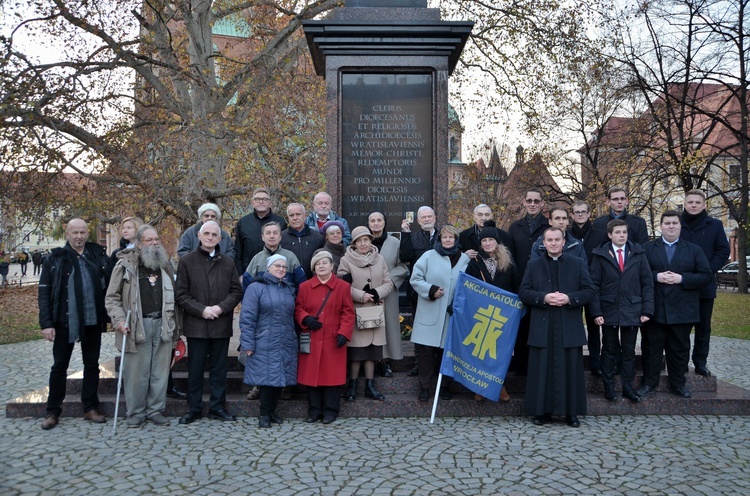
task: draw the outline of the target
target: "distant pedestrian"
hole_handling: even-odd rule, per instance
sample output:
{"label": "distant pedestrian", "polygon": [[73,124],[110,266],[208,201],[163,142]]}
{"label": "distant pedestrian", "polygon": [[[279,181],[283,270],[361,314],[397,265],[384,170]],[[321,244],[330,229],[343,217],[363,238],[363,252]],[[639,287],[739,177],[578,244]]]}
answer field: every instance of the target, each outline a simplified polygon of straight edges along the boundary
{"label": "distant pedestrian", "polygon": [[10,256],[4,252],[0,252],[0,277],[3,279],[0,281],[0,285],[5,286],[8,284],[7,280],[7,276],[9,272],[10,260]]}
{"label": "distant pedestrian", "polygon": [[29,261],[29,255],[27,251],[23,250],[17,255],[17,260],[20,265],[22,277],[27,275],[27,265]]}
{"label": "distant pedestrian", "polygon": [[32,257],[33,268],[34,272],[33,273],[34,276],[39,275],[41,272],[42,263],[43,259],[42,252],[39,250],[35,250],[32,254],[31,259]]}

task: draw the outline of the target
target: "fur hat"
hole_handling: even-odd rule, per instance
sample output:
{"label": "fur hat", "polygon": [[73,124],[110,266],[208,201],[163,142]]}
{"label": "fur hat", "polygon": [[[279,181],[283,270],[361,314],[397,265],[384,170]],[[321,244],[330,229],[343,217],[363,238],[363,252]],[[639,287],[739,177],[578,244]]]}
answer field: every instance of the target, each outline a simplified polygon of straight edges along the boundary
{"label": "fur hat", "polygon": [[218,220],[221,220],[221,212],[219,208],[216,204],[210,203],[205,203],[199,207],[198,212],[199,221],[202,217],[202,216],[206,211],[211,210],[215,212]]}
{"label": "fur hat", "polygon": [[314,254],[311,261],[311,269],[314,273],[316,263],[325,258],[328,258],[333,264],[333,257],[331,253],[325,250],[321,250]]}

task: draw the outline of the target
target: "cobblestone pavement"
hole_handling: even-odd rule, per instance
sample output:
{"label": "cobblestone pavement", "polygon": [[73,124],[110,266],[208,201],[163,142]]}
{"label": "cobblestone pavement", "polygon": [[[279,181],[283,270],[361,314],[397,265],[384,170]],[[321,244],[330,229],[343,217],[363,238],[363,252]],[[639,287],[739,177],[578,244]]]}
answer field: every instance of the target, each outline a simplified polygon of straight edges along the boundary
{"label": "cobblestone pavement", "polygon": [[[117,436],[112,436],[112,419],[105,425],[92,425],[78,418],[65,418],[53,431],[41,431],[38,419],[0,419],[0,494],[191,494],[202,495],[243,493],[284,495],[301,494],[383,494],[406,495],[437,494],[686,494],[691,495],[750,494],[750,417],[710,416],[612,416],[584,418],[580,429],[572,429],[561,423],[536,428],[525,418],[443,418],[431,426],[426,418],[372,419],[342,419],[328,426],[306,424],[296,419],[270,429],[258,429],[256,418],[227,423],[204,419],[188,426],[179,426],[173,417],[171,426],[159,427],[149,423],[142,429],[127,429],[119,422]],[[0,394],[2,401],[45,385],[51,358],[50,343],[40,341],[0,347]],[[721,379],[750,388],[750,342],[714,338],[709,365]],[[113,355],[112,334],[105,336],[104,355]],[[80,360],[71,366],[80,370]]]}

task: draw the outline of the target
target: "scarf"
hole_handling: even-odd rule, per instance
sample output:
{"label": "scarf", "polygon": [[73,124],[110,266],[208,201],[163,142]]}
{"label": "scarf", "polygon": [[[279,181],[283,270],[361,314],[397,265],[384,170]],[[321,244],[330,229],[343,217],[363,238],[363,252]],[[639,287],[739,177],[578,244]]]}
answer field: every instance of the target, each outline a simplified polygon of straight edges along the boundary
{"label": "scarf", "polygon": [[574,222],[570,228],[570,232],[572,236],[579,240],[583,240],[589,231],[591,227],[591,222],[592,221],[588,220],[581,226]]}
{"label": "scarf", "polygon": [[388,233],[384,230],[382,234],[378,237],[374,238],[372,241],[372,245],[378,248],[378,251],[382,251],[382,247],[386,239],[387,239]]}
{"label": "scarf", "polygon": [[702,222],[708,215],[706,210],[705,210],[695,215],[690,214],[686,211],[683,211],[681,217],[685,224],[692,230],[696,228],[698,224]]}

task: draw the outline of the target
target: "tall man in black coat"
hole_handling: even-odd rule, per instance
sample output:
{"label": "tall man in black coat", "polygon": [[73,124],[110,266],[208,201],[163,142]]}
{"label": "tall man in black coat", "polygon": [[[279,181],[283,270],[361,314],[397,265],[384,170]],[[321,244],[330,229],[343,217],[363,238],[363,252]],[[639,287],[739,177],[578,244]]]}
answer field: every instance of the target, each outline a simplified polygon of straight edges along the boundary
{"label": "tall man in black coat", "polygon": [[318,230],[310,228],[305,222],[306,216],[306,208],[300,203],[292,203],[287,206],[287,217],[289,221],[289,227],[283,230],[281,236],[281,247],[294,253],[296,256],[308,280],[312,278],[311,262],[313,255],[316,251],[324,246],[325,242],[325,238]]}
{"label": "tall man in black coat", "polygon": [[708,261],[713,273],[713,279],[711,283],[701,288],[699,301],[700,321],[695,324],[694,342],[692,356],[695,372],[705,377],[712,374],[707,367],[707,359],[709,351],[712,313],[716,294],[716,273],[726,262],[730,254],[730,249],[727,237],[722,222],[715,218],[708,216],[706,209],[706,194],[700,190],[691,190],[686,193],[681,220],[682,228],[681,235],[682,239],[695,244],[701,248]]}
{"label": "tall man in black coat", "polygon": [[272,211],[272,200],[269,190],[265,188],[256,188],[253,192],[252,201],[253,211],[239,219],[235,228],[234,256],[237,273],[241,276],[254,256],[263,249],[264,245],[262,238],[262,227],[269,222],[278,222],[282,230],[286,229],[286,223],[283,218]]}
{"label": "tall man in black coat", "polygon": [[679,212],[668,210],[661,215],[661,226],[662,236],[647,244],[645,250],[655,284],[653,318],[643,326],[642,337],[644,384],[637,394],[644,396],[655,391],[659,382],[662,356],[666,352],[670,391],[684,399],[692,396],[686,385],[685,374],[688,368],[690,345],[690,331],[694,323],[699,321],[699,303],[700,289],[712,281],[712,273],[708,261],[699,246],[680,239],[681,228]]}
{"label": "tall man in black coat", "polygon": [[[535,242],[550,225],[548,220],[543,213],[545,206],[542,190],[536,188],[530,188],[525,193],[523,203],[526,215],[509,226],[509,234],[511,238],[510,251],[520,275],[523,276],[530,258],[532,248]],[[528,348],[527,341],[529,333],[530,317],[527,312],[520,322],[512,360],[509,368],[517,374],[525,374],[528,368]]]}
{"label": "tall man in black coat", "polygon": [[584,260],[563,253],[564,232],[555,226],[544,231],[545,256],[531,261],[524,275],[519,292],[519,297],[524,304],[530,306],[531,323],[528,344],[530,351],[525,400],[526,413],[534,416],[534,423],[539,426],[549,421],[552,416],[565,416],[567,424],[573,427],[581,426],[577,415],[586,414],[587,408],[582,349],[587,341],[580,310],[594,298],[594,290]]}
{"label": "tall man in black coat", "polygon": [[49,378],[49,391],[46,417],[40,426],[43,430],[53,429],[58,423],[66,393],[67,370],[76,341],[80,342],[84,368],[81,395],[85,420],[96,423],[105,423],[105,418],[99,411],[98,385],[99,379],[99,360],[102,334],[109,320],[104,303],[104,298],[109,281],[109,261],[104,247],[87,241],[89,232],[86,222],[81,219],[71,219],[65,228],[66,246],[54,249],[45,259],[38,287],[39,321],[43,337],[53,343],[53,364]]}

